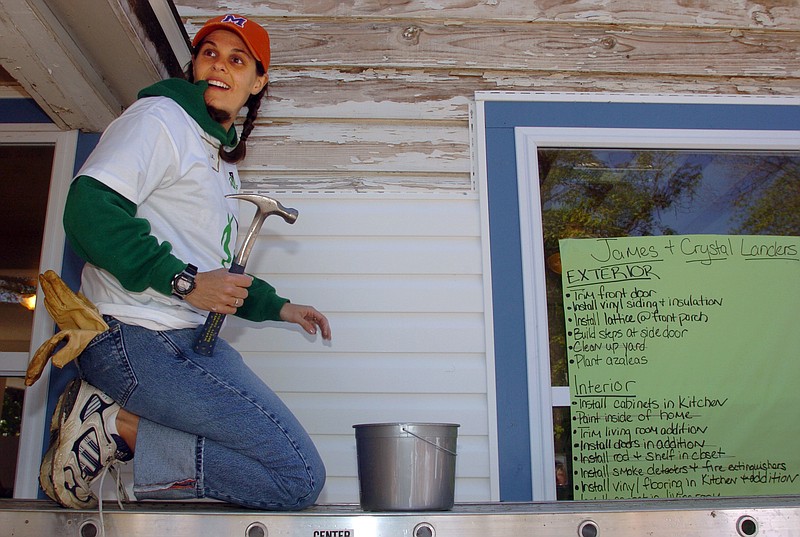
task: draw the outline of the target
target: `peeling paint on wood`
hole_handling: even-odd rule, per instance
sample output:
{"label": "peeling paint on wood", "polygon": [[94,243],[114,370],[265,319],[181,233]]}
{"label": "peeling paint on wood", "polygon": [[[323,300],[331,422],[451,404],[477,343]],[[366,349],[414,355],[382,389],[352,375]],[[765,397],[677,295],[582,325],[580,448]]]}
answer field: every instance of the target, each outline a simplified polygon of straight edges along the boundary
{"label": "peeling paint on wood", "polygon": [[200,17],[211,16],[223,10],[246,13],[252,16],[275,18],[395,18],[414,20],[484,20],[534,22],[586,22],[631,25],[653,24],[654,19],[665,25],[737,27],[775,27],[800,29],[800,14],[796,0],[745,0],[733,2],[725,0],[461,0],[457,2],[437,1],[356,0],[345,2],[331,0],[250,2],[242,1],[184,1],[175,2],[181,6],[190,5],[194,9],[181,9],[182,13]]}
{"label": "peeling paint on wood", "polygon": [[705,75],[710,67],[717,76],[773,76],[778,74],[794,77],[800,76],[800,31],[773,32],[761,30],[740,30],[732,36],[730,29],[709,29],[670,27],[623,27],[607,25],[539,24],[502,24],[486,22],[457,26],[429,23],[418,23],[420,34],[416,43],[403,38],[409,25],[390,21],[352,21],[346,26],[337,21],[325,21],[298,23],[291,21],[259,21],[269,27],[272,36],[274,62],[285,67],[323,66],[342,69],[409,68],[421,69],[530,70],[570,72],[587,70],[606,73],[641,73],[671,75]]}
{"label": "peeling paint on wood", "polygon": [[[376,189],[435,189],[438,182],[444,192],[459,184],[471,193],[469,117],[475,91],[500,90],[764,94],[795,95],[800,93],[800,14],[793,0],[730,3],[722,0],[660,0],[653,2],[612,0],[538,1],[393,2],[376,0],[249,3],[185,0],[176,3],[191,35],[206,18],[230,10],[255,19],[270,30],[273,44],[270,91],[262,119],[252,138],[252,150],[242,173],[255,185],[261,172],[269,188],[302,188],[306,178],[310,188],[360,192]],[[326,167],[331,180],[321,178]],[[450,129],[446,138],[435,134]],[[261,158],[265,164],[250,165]]]}
{"label": "peeling paint on wood", "polygon": [[494,70],[457,72],[453,70],[443,72],[426,69],[348,70],[317,68],[291,69],[277,66],[271,70],[270,96],[264,106],[267,121],[286,118],[349,118],[354,120],[375,118],[438,121],[467,120],[474,91],[511,90],[559,91],[591,91],[641,93],[679,93],[746,94],[759,93],[779,95],[798,95],[798,81],[790,77],[704,76],[700,77],[678,76],[660,76],[625,74]]}

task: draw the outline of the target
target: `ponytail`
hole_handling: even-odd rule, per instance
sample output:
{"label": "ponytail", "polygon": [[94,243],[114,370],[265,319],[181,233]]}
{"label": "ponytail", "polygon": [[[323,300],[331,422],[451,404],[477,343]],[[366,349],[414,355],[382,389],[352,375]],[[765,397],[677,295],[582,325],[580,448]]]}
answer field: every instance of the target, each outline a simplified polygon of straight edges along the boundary
{"label": "ponytail", "polygon": [[244,159],[247,151],[246,146],[246,142],[255,125],[255,123],[262,100],[267,90],[268,85],[265,85],[263,89],[257,94],[250,96],[245,104],[248,110],[242,129],[242,132],[239,138],[239,143],[229,151],[225,151],[224,147],[220,146],[219,153],[221,159],[229,163],[237,163]]}

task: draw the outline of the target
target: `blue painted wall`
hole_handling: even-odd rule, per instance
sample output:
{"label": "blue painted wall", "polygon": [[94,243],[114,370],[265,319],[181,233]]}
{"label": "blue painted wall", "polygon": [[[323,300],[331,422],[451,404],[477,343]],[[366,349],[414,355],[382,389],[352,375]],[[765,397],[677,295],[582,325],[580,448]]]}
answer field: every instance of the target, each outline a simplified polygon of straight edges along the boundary
{"label": "blue painted wall", "polygon": [[12,99],[0,99],[0,122],[6,124],[32,124],[52,123],[50,119],[32,99],[20,98]]}

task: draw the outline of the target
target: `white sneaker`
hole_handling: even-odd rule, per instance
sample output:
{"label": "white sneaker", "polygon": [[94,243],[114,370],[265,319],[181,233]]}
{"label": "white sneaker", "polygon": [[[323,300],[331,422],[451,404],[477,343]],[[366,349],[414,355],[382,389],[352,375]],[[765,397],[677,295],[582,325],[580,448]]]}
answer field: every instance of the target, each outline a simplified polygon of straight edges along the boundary
{"label": "white sneaker", "polygon": [[[40,474],[43,489],[49,496],[51,490],[56,501],[65,507],[91,509],[97,506],[99,500],[90,488],[94,480],[113,467],[117,460],[117,443],[106,431],[106,420],[120,408],[111,398],[86,382],[76,378],[70,383],[62,394],[57,406],[58,426],[56,443],[49,448],[43,461],[43,468]],[[44,465],[52,463],[50,475],[52,483],[46,483],[46,478],[41,477],[45,472]]]}

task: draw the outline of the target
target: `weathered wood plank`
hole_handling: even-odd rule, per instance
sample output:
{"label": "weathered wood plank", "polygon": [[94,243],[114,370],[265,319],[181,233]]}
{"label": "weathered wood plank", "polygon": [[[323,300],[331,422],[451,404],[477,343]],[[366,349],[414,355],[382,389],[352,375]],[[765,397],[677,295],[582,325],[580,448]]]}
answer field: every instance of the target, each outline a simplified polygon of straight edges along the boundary
{"label": "weathered wood plank", "polygon": [[[499,90],[644,92],[653,93],[800,94],[800,82],[789,78],[707,77],[664,77],[491,71],[477,76],[407,70],[389,70],[377,75],[370,70],[349,71],[310,69],[297,72],[278,69],[273,75],[272,97],[265,108],[266,117],[252,138],[250,156],[241,167],[245,188],[281,191],[444,191],[467,192],[472,190],[467,122],[474,91]],[[432,145],[424,139],[428,134],[439,141]],[[381,101],[372,101],[382,93],[387,97]]]}
{"label": "weathered wood plank", "polygon": [[0,99],[20,99],[31,98],[29,94],[19,85],[12,85],[6,86],[0,85]]}
{"label": "weathered wood plank", "polygon": [[800,82],[797,78],[779,77],[716,76],[705,74],[701,76],[614,74],[603,73],[487,70],[483,71],[466,71],[434,69],[382,69],[288,68],[277,66],[271,70],[270,97],[262,107],[265,120],[288,118],[348,118],[465,121],[469,116],[469,107],[476,91],[573,91],[586,92],[750,94],[800,95]]}
{"label": "weathered wood plank", "polygon": [[711,75],[705,76],[658,74],[651,75],[590,73],[557,73],[496,72],[486,74],[484,78],[499,89],[514,91],[584,92],[640,93],[657,94],[693,94],[796,95],[800,94],[800,87],[797,77],[776,75],[754,76],[723,76]]}
{"label": "weathered wood plank", "polygon": [[269,98],[262,107],[265,118],[298,118],[399,119],[409,121],[464,121],[468,116],[468,111],[477,77],[452,75],[445,71],[435,70],[362,69],[356,68],[347,70],[310,68],[292,69],[277,66],[270,70]]}
{"label": "weathered wood plank", "polygon": [[473,189],[470,172],[472,168],[468,124],[464,121],[453,124],[429,121],[419,124],[408,120],[382,121],[295,121],[286,119],[255,127],[248,143],[248,157],[239,167],[244,187],[250,189],[280,189],[311,191],[372,191],[443,190],[468,191]]}
{"label": "weathered wood plank", "polygon": [[[121,103],[93,68],[87,58],[51,13],[38,11],[25,1],[3,2],[3,15],[0,19],[0,46],[2,50],[2,64],[60,128],[79,126],[88,130],[100,131],[118,114]],[[39,39],[30,39],[35,35]]]}
{"label": "weathered wood plank", "polygon": [[328,193],[348,192],[367,193],[440,193],[468,194],[474,192],[474,183],[468,173],[432,173],[427,175],[396,172],[374,172],[369,170],[345,171],[270,170],[266,172],[245,172],[241,178],[245,189],[257,192],[274,193],[291,192]]}
{"label": "weathered wood plank", "polygon": [[255,128],[248,143],[248,156],[239,166],[243,188],[249,191],[302,192],[421,192],[444,191],[464,193],[474,192],[468,123],[464,120],[459,127],[448,124],[417,126],[409,122],[391,124],[385,121],[361,125],[351,122],[328,122],[319,118],[312,123],[283,120],[271,125]]}
{"label": "weathered wood plank", "polygon": [[[728,0],[608,0],[601,2],[594,0],[496,0],[422,1],[360,0],[341,2],[334,0],[317,0],[298,2],[279,0],[247,4],[247,13],[253,16],[268,17],[403,18],[457,20],[473,20],[598,22],[616,24],[653,24],[656,20],[663,25],[800,28],[800,14],[795,0],[777,0],[754,2],[732,2]],[[207,18],[228,10],[244,9],[223,1],[175,0],[180,14],[187,16]]]}
{"label": "weathered wood plank", "polygon": [[363,68],[391,67],[400,68],[485,69],[617,73],[660,73],[669,75],[766,76],[800,76],[800,31],[774,31],[707,28],[614,26],[547,23],[525,24],[472,24],[452,25],[421,22],[351,20],[346,24],[336,21],[297,22],[290,20],[259,20],[271,28],[274,64],[283,66],[300,67],[321,66]]}
{"label": "weathered wood plank", "polygon": [[429,125],[418,126],[411,123],[370,123],[322,121],[313,123],[280,123],[254,129],[248,142],[248,156],[239,169],[249,173],[261,171],[265,172],[285,170],[325,172],[332,171],[414,173],[468,173],[471,169],[469,134],[467,126]]}

